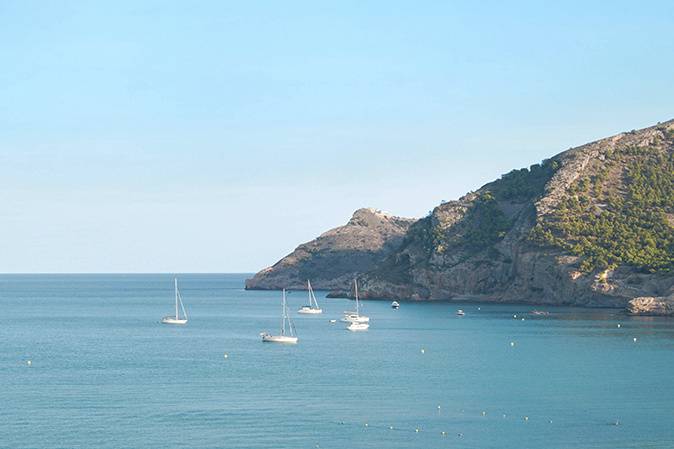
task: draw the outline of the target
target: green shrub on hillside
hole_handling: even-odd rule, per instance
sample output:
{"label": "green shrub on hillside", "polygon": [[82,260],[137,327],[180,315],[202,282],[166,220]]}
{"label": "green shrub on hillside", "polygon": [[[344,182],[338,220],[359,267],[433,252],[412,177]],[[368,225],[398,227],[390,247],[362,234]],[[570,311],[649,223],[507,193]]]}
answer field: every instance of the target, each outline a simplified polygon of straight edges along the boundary
{"label": "green shrub on hillside", "polygon": [[534,164],[529,169],[525,168],[513,170],[503,176],[497,181],[493,183],[489,186],[497,200],[525,201],[540,196],[543,192],[546,184],[558,168],[558,161],[546,160],[539,164]]}
{"label": "green shrub on hillside", "polygon": [[651,272],[668,272],[674,268],[674,229],[669,221],[674,211],[674,155],[670,152],[665,154],[645,148],[630,147],[623,150],[620,155],[629,158],[623,174],[625,191],[603,192],[608,170],[606,166],[597,175],[577,181],[554,215],[537,224],[531,236],[535,241],[560,247],[582,257],[581,270],[588,272],[626,264]]}

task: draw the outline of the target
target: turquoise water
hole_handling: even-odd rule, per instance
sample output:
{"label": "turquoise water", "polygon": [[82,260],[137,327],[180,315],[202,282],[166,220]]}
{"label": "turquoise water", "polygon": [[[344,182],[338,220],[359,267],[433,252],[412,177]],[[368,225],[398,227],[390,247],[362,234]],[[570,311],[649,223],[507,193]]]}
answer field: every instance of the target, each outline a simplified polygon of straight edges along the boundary
{"label": "turquoise water", "polygon": [[[351,333],[328,321],[354,306],[351,302],[317,295],[325,313],[318,316],[294,316],[300,339],[297,347],[261,343],[258,333],[279,328],[280,293],[243,291],[244,275],[180,275],[181,290],[191,320],[185,328],[161,325],[158,320],[172,311],[172,276],[166,275],[0,275],[0,387],[0,448],[424,448],[674,448],[674,320],[629,318],[614,310],[547,308],[552,314],[545,318],[530,317],[531,306],[403,302],[399,311],[392,310],[387,302],[364,302],[364,310],[373,319],[368,332]],[[306,302],[305,293],[295,292],[288,297],[293,311]],[[459,307],[466,311],[465,318],[454,315]]]}

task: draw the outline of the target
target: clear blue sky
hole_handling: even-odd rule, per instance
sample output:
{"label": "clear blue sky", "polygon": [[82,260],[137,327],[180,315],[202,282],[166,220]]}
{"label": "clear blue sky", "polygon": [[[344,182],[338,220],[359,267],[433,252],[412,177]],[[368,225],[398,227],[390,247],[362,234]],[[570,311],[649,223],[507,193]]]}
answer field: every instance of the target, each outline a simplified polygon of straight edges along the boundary
{"label": "clear blue sky", "polygon": [[424,2],[366,1],[314,2],[135,1],[89,2],[3,0],[0,5],[0,272],[94,272],[253,271],[270,264],[300,243],[348,220],[354,209],[368,205],[406,216],[421,216],[443,200],[455,198],[516,167],[527,166],[570,147],[625,130],[647,126],[674,117],[674,2]]}

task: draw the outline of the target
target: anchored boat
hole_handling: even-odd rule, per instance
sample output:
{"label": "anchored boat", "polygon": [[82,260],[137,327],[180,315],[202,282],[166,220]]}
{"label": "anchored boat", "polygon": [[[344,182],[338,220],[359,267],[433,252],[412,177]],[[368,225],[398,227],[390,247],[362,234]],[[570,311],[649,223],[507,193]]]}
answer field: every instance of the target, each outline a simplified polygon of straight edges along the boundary
{"label": "anchored boat", "polygon": [[[164,324],[184,325],[188,322],[188,317],[183,304],[181,296],[179,291],[178,286],[177,278],[174,278],[175,298],[175,316],[166,316],[160,321]],[[179,311],[179,306],[183,313],[183,317],[180,316]]]}
{"label": "anchored boat", "polygon": [[354,288],[356,307],[356,311],[345,311],[342,319],[341,320],[342,322],[355,323],[369,323],[369,317],[364,315],[360,314],[359,300],[357,280],[354,279]]}
{"label": "anchored boat", "polygon": [[288,314],[286,295],[286,289],[283,289],[282,296],[282,319],[280,331],[280,335],[272,335],[268,332],[264,332],[260,334],[263,342],[294,344],[298,342],[294,325]]}
{"label": "anchored boat", "polygon": [[366,323],[351,322],[347,328],[347,330],[352,331],[364,331],[368,329],[370,324]]}
{"label": "anchored boat", "polygon": [[303,314],[322,314],[322,310],[319,306],[309,280],[307,280],[307,286],[309,297],[309,305],[305,305],[301,307],[298,311],[298,313]]}

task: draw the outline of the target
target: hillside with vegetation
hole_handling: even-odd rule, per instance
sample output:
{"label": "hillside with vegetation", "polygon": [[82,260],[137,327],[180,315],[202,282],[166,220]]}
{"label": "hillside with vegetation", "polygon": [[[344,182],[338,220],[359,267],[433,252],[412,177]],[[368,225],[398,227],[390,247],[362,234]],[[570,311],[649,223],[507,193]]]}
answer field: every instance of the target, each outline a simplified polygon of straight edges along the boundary
{"label": "hillside with vegetation", "polygon": [[374,298],[419,299],[468,299],[604,306],[621,306],[637,296],[659,297],[673,295],[674,288],[674,120],[653,127],[621,134],[569,150],[539,164],[511,172],[456,201],[443,203],[411,227],[398,249],[361,278],[362,296]]}

